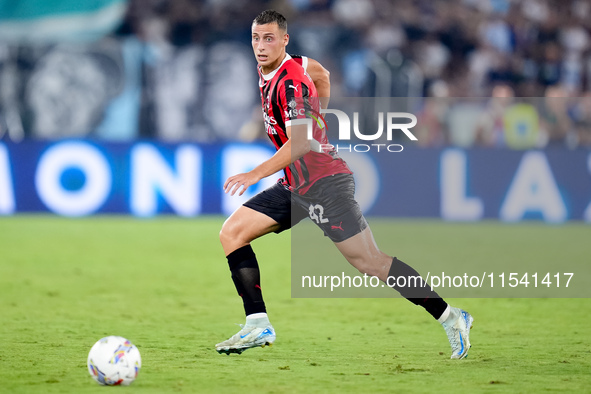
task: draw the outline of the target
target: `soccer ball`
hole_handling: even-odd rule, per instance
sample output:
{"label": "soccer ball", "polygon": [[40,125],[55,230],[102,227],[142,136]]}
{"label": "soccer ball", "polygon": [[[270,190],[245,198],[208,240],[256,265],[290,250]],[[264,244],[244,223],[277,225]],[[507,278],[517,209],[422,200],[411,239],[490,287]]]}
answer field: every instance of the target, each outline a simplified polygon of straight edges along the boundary
{"label": "soccer ball", "polygon": [[91,349],[88,356],[87,365],[89,373],[98,384],[111,386],[118,385],[129,385],[135,380],[141,367],[141,357],[138,348],[125,338],[118,336],[109,336],[98,340]]}

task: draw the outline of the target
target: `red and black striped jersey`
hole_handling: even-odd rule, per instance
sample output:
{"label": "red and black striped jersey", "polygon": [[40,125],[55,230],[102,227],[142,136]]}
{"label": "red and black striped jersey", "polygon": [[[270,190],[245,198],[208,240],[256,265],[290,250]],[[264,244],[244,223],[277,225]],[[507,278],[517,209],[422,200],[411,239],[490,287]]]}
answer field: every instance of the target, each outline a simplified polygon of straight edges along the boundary
{"label": "red and black striped jersey", "polygon": [[[259,74],[259,84],[266,132],[278,151],[288,140],[287,126],[312,123],[312,134],[314,139],[324,146],[329,144],[321,117],[319,100],[315,85],[305,70],[308,58],[286,54],[285,58],[277,69],[266,75],[262,74],[260,67],[258,68]],[[338,155],[333,147],[330,151],[316,152],[310,151],[284,169],[285,175],[280,181],[291,190],[299,194],[305,194],[316,181],[327,176],[344,173],[348,174],[352,173],[345,162]]]}

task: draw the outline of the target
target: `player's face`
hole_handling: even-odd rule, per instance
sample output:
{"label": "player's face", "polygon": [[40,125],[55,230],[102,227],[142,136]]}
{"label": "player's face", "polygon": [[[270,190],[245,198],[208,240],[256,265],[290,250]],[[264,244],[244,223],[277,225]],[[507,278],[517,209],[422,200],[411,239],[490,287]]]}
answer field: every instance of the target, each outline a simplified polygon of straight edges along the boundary
{"label": "player's face", "polygon": [[252,44],[254,53],[258,63],[261,66],[263,73],[271,72],[279,66],[285,57],[285,48],[289,40],[289,36],[285,31],[280,29],[276,22],[262,25],[252,24]]}

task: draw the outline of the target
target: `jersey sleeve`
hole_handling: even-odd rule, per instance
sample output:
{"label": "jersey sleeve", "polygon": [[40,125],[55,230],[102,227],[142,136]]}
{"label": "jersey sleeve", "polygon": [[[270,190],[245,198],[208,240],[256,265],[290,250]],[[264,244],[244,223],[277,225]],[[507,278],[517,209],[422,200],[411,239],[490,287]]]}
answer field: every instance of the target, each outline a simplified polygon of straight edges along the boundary
{"label": "jersey sleeve", "polygon": [[290,55],[294,61],[298,64],[307,72],[308,61],[308,57],[299,55]]}
{"label": "jersey sleeve", "polygon": [[313,83],[302,69],[300,73],[292,73],[281,82],[281,86],[278,86],[283,120],[286,127],[294,125],[307,124],[309,119],[313,119],[317,111],[317,105],[318,99],[313,89]]}

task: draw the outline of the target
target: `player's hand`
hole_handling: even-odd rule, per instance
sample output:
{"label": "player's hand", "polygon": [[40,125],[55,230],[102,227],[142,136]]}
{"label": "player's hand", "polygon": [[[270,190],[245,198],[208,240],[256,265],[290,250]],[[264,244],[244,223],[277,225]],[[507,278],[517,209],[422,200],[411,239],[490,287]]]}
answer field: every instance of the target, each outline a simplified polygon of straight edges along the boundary
{"label": "player's hand", "polygon": [[230,177],[227,179],[224,185],[224,192],[229,193],[233,196],[238,190],[242,189],[238,195],[242,196],[247,189],[252,185],[256,183],[261,179],[259,177],[251,171],[252,172],[238,174]]}

